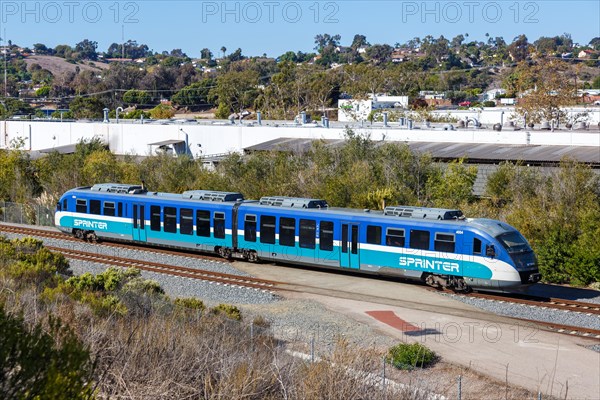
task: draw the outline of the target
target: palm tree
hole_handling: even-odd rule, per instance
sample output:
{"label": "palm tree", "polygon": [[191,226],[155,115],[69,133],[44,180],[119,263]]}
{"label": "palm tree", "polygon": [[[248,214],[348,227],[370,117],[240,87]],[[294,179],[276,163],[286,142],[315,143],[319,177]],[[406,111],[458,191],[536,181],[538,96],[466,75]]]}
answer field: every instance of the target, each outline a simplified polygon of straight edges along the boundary
{"label": "palm tree", "polygon": [[223,58],[225,58],[225,54],[227,49],[226,48],[225,46],[222,46],[220,50],[221,50],[223,54]]}

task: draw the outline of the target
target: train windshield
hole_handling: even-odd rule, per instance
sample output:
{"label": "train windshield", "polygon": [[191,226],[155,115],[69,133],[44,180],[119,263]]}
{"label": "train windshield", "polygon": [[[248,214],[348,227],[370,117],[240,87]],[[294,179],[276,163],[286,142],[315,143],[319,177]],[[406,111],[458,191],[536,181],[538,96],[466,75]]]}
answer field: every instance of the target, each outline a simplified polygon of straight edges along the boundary
{"label": "train windshield", "polygon": [[516,253],[521,252],[532,251],[529,245],[523,236],[517,231],[513,231],[498,236],[497,238],[506,250],[510,253]]}

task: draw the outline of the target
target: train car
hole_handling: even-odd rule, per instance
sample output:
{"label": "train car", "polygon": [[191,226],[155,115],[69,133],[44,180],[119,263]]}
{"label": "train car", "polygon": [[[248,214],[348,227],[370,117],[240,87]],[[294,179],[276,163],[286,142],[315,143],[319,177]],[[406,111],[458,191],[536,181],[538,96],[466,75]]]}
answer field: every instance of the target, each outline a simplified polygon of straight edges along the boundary
{"label": "train car", "polygon": [[460,291],[475,289],[507,290],[524,288],[539,281],[540,277],[535,256],[529,244],[516,229],[503,222],[485,219],[466,219],[459,210],[389,206],[382,212],[327,207],[325,200],[282,197],[266,197],[258,201],[246,201],[240,193],[195,191],[173,194],[147,192],[143,186],[108,184],[71,190],[65,194],[57,205],[55,225],[65,232],[87,239],[114,239],[213,252],[225,257],[236,257],[253,262],[264,260],[309,266],[345,269],[373,274],[397,276],[422,281],[434,287],[445,287]]}
{"label": "train car", "polygon": [[535,256],[529,244],[515,228],[503,222],[485,219],[466,219],[459,210],[401,207],[388,207],[382,212],[330,208],[320,199],[274,198],[263,198],[259,203],[244,203],[238,209],[238,245],[247,252],[256,252],[254,258],[319,267],[326,266],[420,280],[432,286],[452,288],[456,290],[521,288],[538,282],[540,277]]}
{"label": "train car", "polygon": [[58,202],[55,214],[55,225],[62,231],[88,241],[105,240],[130,241],[160,246],[193,249],[201,251],[217,252],[223,256],[228,256],[226,249],[233,249],[232,209],[236,201],[244,198],[241,194],[230,192],[188,191],[182,194],[173,194],[147,191],[143,185],[99,184],[90,187],[81,187],[66,192]]}

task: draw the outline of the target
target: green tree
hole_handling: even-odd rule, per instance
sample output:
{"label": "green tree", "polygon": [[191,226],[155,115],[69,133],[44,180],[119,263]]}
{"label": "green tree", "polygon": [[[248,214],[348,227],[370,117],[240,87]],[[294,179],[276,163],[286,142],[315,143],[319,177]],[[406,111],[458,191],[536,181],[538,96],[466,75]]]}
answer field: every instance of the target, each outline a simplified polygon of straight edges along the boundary
{"label": "green tree", "polygon": [[217,86],[210,91],[209,100],[214,103],[223,104],[228,113],[225,115],[221,112],[218,117],[223,118],[227,118],[230,113],[236,113],[251,106],[254,102],[258,95],[258,90],[259,76],[257,72],[249,69],[239,71],[231,70],[221,75],[217,78]]}
{"label": "green tree", "polygon": [[201,59],[204,60],[210,61],[212,59],[213,55],[209,48],[203,48],[200,53],[201,55]]}
{"label": "green tree", "polygon": [[50,93],[51,87],[49,86],[44,86],[36,90],[36,97],[47,97]]}
{"label": "green tree", "polygon": [[563,122],[566,115],[565,107],[576,104],[577,89],[573,72],[567,63],[557,60],[551,60],[535,65],[521,64],[519,69],[515,71],[517,82],[516,87],[520,89],[522,97],[518,101],[515,111],[522,116],[527,114],[527,120],[535,123],[556,119]]}
{"label": "green tree", "polygon": [[123,98],[123,102],[131,104],[140,105],[146,105],[150,103],[151,97],[149,93],[143,90],[131,89],[124,93]]}
{"label": "green tree", "polygon": [[171,99],[174,104],[186,106],[204,106],[208,105],[208,101],[209,93],[216,83],[214,79],[206,78],[199,82],[196,82],[179,90]]}
{"label": "green tree", "polygon": [[103,118],[103,109],[105,108],[105,104],[99,99],[95,97],[77,97],[70,103],[69,108],[73,114],[76,119],[98,119]]}
{"label": "green tree", "polygon": [[438,172],[429,176],[427,184],[431,199],[435,206],[446,208],[458,208],[463,202],[467,202],[472,200],[473,185],[477,176],[477,166],[469,166],[464,163],[464,159],[450,162],[444,170],[438,170]]}
{"label": "green tree", "polygon": [[98,55],[96,51],[98,45],[96,41],[92,41],[88,39],[84,39],[84,40],[76,44],[75,48],[75,52],[77,53],[79,59],[86,59],[94,61],[98,59]]}
{"label": "green tree", "polygon": [[514,39],[512,43],[506,48],[508,52],[513,61],[520,62],[526,60],[529,56],[533,47],[528,43],[528,38],[524,35],[520,35]]}

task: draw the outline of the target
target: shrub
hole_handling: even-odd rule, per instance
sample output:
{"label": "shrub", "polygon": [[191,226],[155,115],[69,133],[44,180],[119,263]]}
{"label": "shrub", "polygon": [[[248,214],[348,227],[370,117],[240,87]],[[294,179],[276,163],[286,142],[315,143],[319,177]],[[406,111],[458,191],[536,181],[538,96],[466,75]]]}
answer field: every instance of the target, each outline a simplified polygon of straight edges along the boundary
{"label": "shrub", "polygon": [[4,307],[0,305],[0,382],[0,398],[23,399],[27,398],[44,399],[87,399],[94,398],[94,383],[92,379],[94,368],[89,352],[70,329],[66,327],[57,319],[50,317],[48,323],[49,327],[45,329],[38,325],[30,329],[20,317],[15,317],[6,313]]}
{"label": "shrub", "polygon": [[158,282],[151,280],[146,280],[140,277],[136,277],[127,282],[123,287],[123,291],[132,292],[139,294],[155,295],[159,295],[164,294],[164,290],[162,289]]}
{"label": "shrub", "polygon": [[241,312],[236,306],[224,304],[219,304],[218,306],[211,308],[211,312],[216,315],[223,314],[229,318],[240,321],[242,320],[242,317]]}
{"label": "shrub", "polygon": [[425,346],[418,343],[409,344],[405,343],[401,343],[390,348],[385,360],[399,369],[412,369],[416,367],[423,368],[434,364],[437,359],[436,354]]}
{"label": "shrub", "polygon": [[496,105],[497,104],[493,101],[484,101],[483,104],[484,107],[495,107]]}
{"label": "shrub", "polygon": [[168,105],[164,104],[159,104],[154,108],[150,110],[150,115],[155,119],[168,119],[172,118],[175,114],[175,112],[174,108]]}
{"label": "shrub", "polygon": [[267,319],[262,316],[258,315],[260,316],[255,317],[253,321],[253,324],[258,327],[265,328],[269,328],[271,324],[270,323]]}
{"label": "shrub", "polygon": [[43,243],[41,240],[28,237],[20,239],[13,239],[11,242],[17,252],[22,253],[32,254],[36,252],[43,247]]}
{"label": "shrub", "polygon": [[127,307],[114,295],[103,295],[97,292],[83,292],[80,297],[80,301],[88,305],[97,316],[107,316],[113,314],[126,315],[128,311]]}
{"label": "shrub", "polygon": [[175,305],[184,308],[196,310],[203,311],[207,308],[206,307],[202,301],[196,298],[177,298],[174,302]]}

